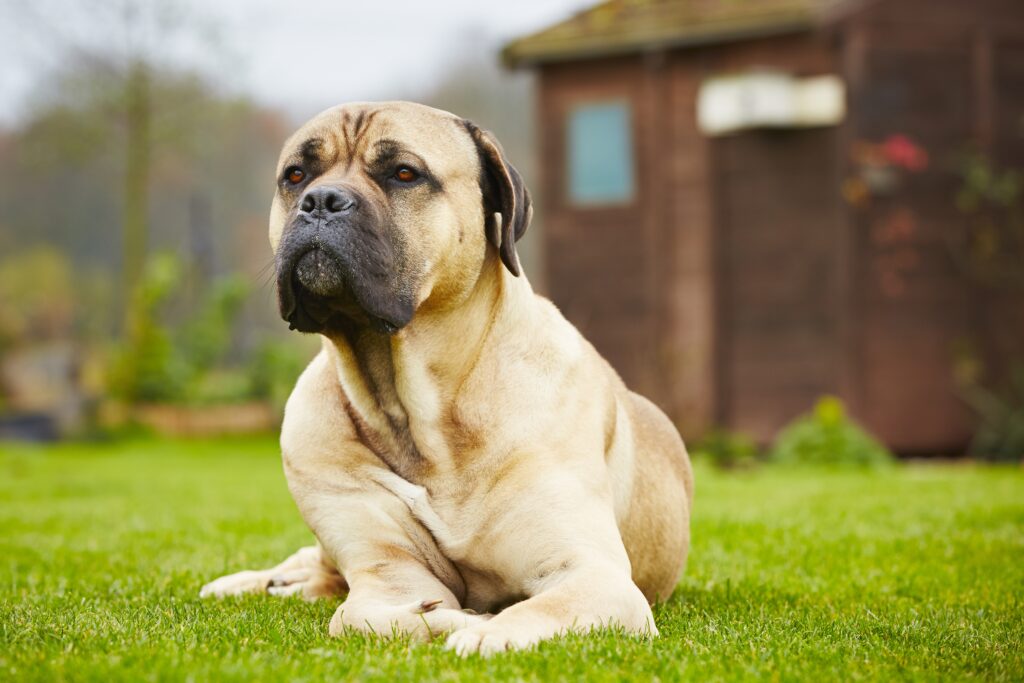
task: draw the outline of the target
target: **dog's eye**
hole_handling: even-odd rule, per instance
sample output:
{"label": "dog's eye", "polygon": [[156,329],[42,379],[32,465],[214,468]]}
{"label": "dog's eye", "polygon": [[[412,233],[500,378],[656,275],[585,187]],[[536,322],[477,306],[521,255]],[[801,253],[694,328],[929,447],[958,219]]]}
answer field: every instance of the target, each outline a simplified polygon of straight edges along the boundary
{"label": "dog's eye", "polygon": [[393,177],[397,180],[404,183],[410,183],[416,180],[419,176],[416,171],[406,166],[400,166],[395,172]]}
{"label": "dog's eye", "polygon": [[302,169],[298,167],[291,167],[285,172],[285,177],[288,182],[294,185],[296,185],[302,182],[306,175]]}

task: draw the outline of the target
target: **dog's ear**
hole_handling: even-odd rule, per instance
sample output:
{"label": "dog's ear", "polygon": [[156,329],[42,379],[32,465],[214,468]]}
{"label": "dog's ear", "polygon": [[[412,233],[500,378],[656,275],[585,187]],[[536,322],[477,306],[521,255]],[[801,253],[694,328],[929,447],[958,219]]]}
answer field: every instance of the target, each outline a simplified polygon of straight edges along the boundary
{"label": "dog's ear", "polygon": [[[463,123],[475,142],[481,162],[481,175],[480,182],[483,200],[487,238],[498,250],[503,263],[513,275],[518,276],[521,271],[515,244],[528,229],[533,210],[529,193],[516,169],[508,162],[500,145],[494,136],[469,121]],[[495,218],[495,213],[501,213],[500,225]]]}

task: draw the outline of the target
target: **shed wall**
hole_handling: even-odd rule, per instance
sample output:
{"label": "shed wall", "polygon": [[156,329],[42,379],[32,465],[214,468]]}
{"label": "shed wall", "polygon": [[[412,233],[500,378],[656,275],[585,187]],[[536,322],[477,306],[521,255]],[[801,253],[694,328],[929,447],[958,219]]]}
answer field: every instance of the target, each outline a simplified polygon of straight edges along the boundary
{"label": "shed wall", "polygon": [[[973,426],[953,379],[954,350],[967,336],[979,340],[991,368],[998,373],[1024,352],[1024,307],[1017,291],[978,291],[959,272],[950,242],[963,233],[963,220],[951,202],[958,186],[951,168],[968,139],[1005,161],[1024,166],[1024,4],[1015,0],[981,0],[984,6],[952,0],[882,0],[867,3],[828,30],[676,51],[543,65],[538,84],[549,291],[553,299],[633,388],[660,404],[690,438],[717,424],[752,431],[764,441],[819,393],[833,390],[847,399],[855,416],[895,448],[905,451],[945,451],[963,447]],[[828,134],[800,138],[805,160],[822,165],[820,194],[832,189],[833,210],[803,211],[774,179],[743,173],[771,159],[752,139],[709,140],[696,129],[695,104],[699,85],[707,75],[755,68],[782,69],[797,75],[841,72],[848,84],[849,112],[845,124]],[[573,106],[601,100],[625,100],[631,105],[637,191],[632,201],[620,205],[580,207],[566,200],[566,121]],[[742,317],[761,306],[770,281],[751,287],[736,278],[767,238],[779,279],[794,271],[802,253],[776,248],[817,228],[816,263],[831,268],[827,300],[813,297],[784,302],[800,326],[833,310],[826,334],[817,341],[814,373],[787,367],[792,343],[773,352],[763,330],[744,325]],[[910,134],[932,153],[932,169],[906,179],[898,194],[873,198],[867,207],[850,207],[837,196],[843,179],[856,171],[847,157],[856,141],[878,141],[893,133]],[[771,204],[757,211],[756,197]]]}
{"label": "shed wall", "polygon": [[[839,392],[841,354],[837,351],[842,331],[837,236],[839,232],[837,133],[835,127],[804,129],[746,131],[709,139],[709,191],[713,201],[715,320],[714,340],[716,401],[712,422],[749,435],[762,443],[769,443],[779,428],[808,409],[821,394]],[[804,33],[719,46],[688,54],[700,76],[761,69],[777,70],[799,77],[836,73],[833,45],[820,35]]]}
{"label": "shed wall", "polygon": [[[977,3],[925,0],[891,0],[872,4],[842,27],[850,98],[847,140],[877,142],[892,134],[908,134],[929,150],[930,168],[924,173],[907,175],[897,193],[873,197],[866,207],[850,210],[850,240],[854,246],[853,289],[858,294],[851,308],[856,336],[850,351],[856,379],[850,387],[856,414],[887,443],[898,450],[912,452],[956,451],[966,444],[973,429],[973,420],[958,388],[954,370],[959,350],[968,344],[991,350],[993,336],[983,318],[992,310],[1006,322],[1015,313],[1015,329],[1007,336],[1021,339],[1019,306],[1006,307],[1004,293],[979,291],[963,269],[965,218],[954,205],[960,182],[955,171],[967,150],[1021,143],[998,131],[1013,101],[1000,102],[994,80],[1013,68],[1006,37],[1022,27],[1024,4],[997,1]],[[999,91],[1019,92],[1024,82],[1006,79]]]}
{"label": "shed wall", "polygon": [[[664,196],[656,190],[658,167],[651,152],[660,144],[654,129],[658,124],[657,98],[665,91],[657,84],[658,76],[638,57],[545,66],[541,74],[539,103],[541,128],[543,198],[546,220],[546,242],[549,294],[563,312],[611,363],[631,387],[664,406],[666,398],[656,359],[663,317],[659,287],[663,269],[657,255],[663,226],[657,223],[657,206]],[[578,105],[604,101],[626,101],[630,107],[634,157],[635,194],[630,201],[612,205],[581,206],[571,203],[567,187],[566,124],[571,109]]]}

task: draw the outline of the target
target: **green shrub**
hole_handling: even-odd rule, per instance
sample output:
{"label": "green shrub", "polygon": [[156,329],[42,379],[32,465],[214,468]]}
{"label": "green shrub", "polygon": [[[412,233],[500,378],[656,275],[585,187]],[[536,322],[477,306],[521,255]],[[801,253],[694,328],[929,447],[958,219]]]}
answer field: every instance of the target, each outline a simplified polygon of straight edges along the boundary
{"label": "green shrub", "polygon": [[213,281],[198,303],[197,311],[182,326],[180,336],[181,351],[197,374],[211,370],[224,362],[226,354],[230,348],[237,321],[249,292],[249,287],[243,275],[232,274],[224,276]]}
{"label": "green shrub", "polygon": [[797,418],[782,430],[777,437],[770,455],[773,461],[791,464],[879,466],[892,462],[892,454],[881,444],[848,418],[843,402],[836,397],[826,396],[819,400],[810,414]]}
{"label": "green shrub", "polygon": [[268,340],[256,349],[249,364],[249,376],[253,396],[267,401],[281,411],[299,376],[309,361],[310,351],[293,340],[286,342]]}
{"label": "green shrub", "polygon": [[0,354],[15,347],[65,338],[70,334],[74,320],[76,285],[70,262],[66,256],[52,247],[40,246],[11,253],[0,253]]}
{"label": "green shrub", "polygon": [[693,448],[695,458],[702,458],[721,468],[733,468],[750,466],[756,463],[758,452],[757,446],[753,440],[742,433],[734,432],[719,428],[714,428]]}
{"label": "green shrub", "polygon": [[244,369],[232,368],[211,368],[196,375],[180,401],[190,406],[200,406],[234,404],[243,403],[260,397],[254,395],[252,383],[250,376]]}
{"label": "green shrub", "polygon": [[183,271],[179,259],[172,254],[162,254],[150,259],[132,301],[128,327],[124,341],[115,348],[107,382],[112,394],[128,402],[161,402],[199,404],[238,402],[250,398],[252,388],[245,372],[225,367],[237,321],[248,292],[248,286],[240,276],[230,275],[214,281],[199,302],[194,313],[174,324],[170,311],[182,296]]}
{"label": "green shrub", "polygon": [[1018,363],[1012,368],[1007,386],[1001,391],[988,390],[975,383],[965,388],[962,393],[978,418],[978,427],[970,447],[970,455],[982,459],[996,461],[1015,461],[1024,459],[1024,364]]}
{"label": "green shrub", "polygon": [[189,379],[188,367],[175,347],[169,328],[160,322],[161,311],[180,287],[182,274],[179,261],[174,256],[165,254],[155,257],[149,261],[130,303],[130,315],[124,340],[114,348],[108,376],[108,384],[112,394],[129,402],[148,402],[171,401],[181,398]]}

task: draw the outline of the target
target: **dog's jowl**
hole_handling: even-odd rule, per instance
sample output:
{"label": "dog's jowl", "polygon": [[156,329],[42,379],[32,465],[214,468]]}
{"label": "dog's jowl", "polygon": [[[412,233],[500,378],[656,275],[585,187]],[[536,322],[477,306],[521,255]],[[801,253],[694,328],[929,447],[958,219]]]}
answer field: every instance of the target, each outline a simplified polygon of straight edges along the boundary
{"label": "dog's jowl", "polygon": [[202,595],[219,596],[248,592],[344,598],[328,628],[337,636],[351,629],[447,638],[447,646],[462,654],[523,648],[564,632],[613,625],[638,634],[657,634],[649,604],[672,593],[686,561],[693,482],[688,456],[676,429],[657,407],[625,386],[615,372],[550,302],[535,294],[521,271],[515,244],[531,222],[531,196],[492,135],[450,113],[407,102],[343,105],[320,114],[287,140],[279,164],[270,224],[281,316],[297,331],[322,335],[322,350],[299,379],[287,405],[281,439],[287,481],[300,512],[318,540],[271,569],[230,574],[203,587]]}

